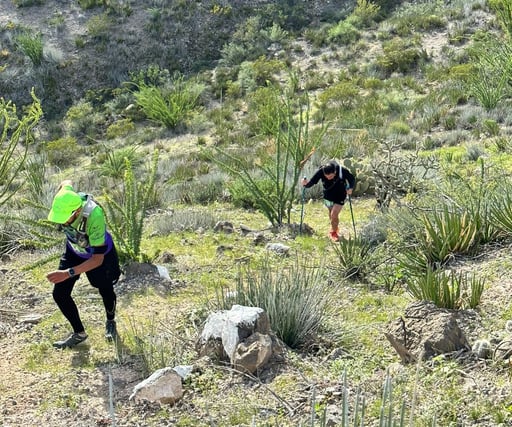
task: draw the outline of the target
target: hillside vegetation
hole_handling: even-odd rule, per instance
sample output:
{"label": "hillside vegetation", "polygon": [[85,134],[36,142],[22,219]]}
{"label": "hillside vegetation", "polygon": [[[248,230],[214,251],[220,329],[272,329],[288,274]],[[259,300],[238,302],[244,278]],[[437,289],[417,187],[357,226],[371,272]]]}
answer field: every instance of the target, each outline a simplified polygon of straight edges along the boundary
{"label": "hillside vegetation", "polygon": [[[468,1],[207,1],[7,0],[0,3],[0,146],[0,250],[2,254],[0,297],[0,421],[1,425],[234,426],[504,426],[512,424],[509,353],[497,356],[504,343],[510,343],[512,195],[511,35],[510,0]],[[120,341],[114,346],[102,340],[102,303],[83,277],[74,291],[89,334],[88,344],[69,351],[55,351],[50,344],[68,332],[68,325],[54,305],[45,273],[55,267],[63,239],[44,219],[61,180],[72,179],[77,189],[94,194],[105,209],[126,271],[118,287]],[[284,356],[254,375],[244,375],[217,361],[198,357],[194,346],[206,317],[215,310],[229,309],[233,303],[264,307],[285,348]],[[468,347],[405,364],[384,335],[411,305],[426,300],[448,313],[457,313],[469,343]],[[319,187],[303,192],[298,182],[334,157],[358,178],[354,196],[341,213],[341,242],[334,244],[326,238],[329,226]],[[192,364],[194,372],[184,383],[185,395],[176,405],[136,404],[128,399],[134,386],[158,368]],[[154,264],[169,270],[170,281],[157,274]],[[269,243],[287,247],[285,253],[269,250]]]}

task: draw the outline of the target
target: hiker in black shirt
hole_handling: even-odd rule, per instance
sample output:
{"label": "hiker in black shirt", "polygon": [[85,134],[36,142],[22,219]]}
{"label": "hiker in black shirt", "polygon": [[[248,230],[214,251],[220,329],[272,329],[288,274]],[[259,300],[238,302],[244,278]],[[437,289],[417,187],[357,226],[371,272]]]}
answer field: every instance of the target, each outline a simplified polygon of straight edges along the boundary
{"label": "hiker in black shirt", "polygon": [[323,185],[323,193],[324,203],[328,209],[331,228],[329,235],[333,241],[338,241],[339,237],[338,233],[339,217],[340,212],[344,204],[347,195],[351,195],[355,184],[355,178],[349,170],[341,166],[336,161],[332,160],[319,168],[309,181],[305,177],[301,183],[305,188],[309,188],[315,185],[321,180]]}

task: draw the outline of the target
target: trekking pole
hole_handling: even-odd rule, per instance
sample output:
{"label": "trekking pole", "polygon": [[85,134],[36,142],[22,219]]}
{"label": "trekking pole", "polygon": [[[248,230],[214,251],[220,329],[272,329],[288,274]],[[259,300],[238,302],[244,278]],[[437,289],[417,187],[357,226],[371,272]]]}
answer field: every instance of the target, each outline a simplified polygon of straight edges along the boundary
{"label": "trekking pole", "polygon": [[354,233],[354,238],[356,238],[356,230],[354,218],[353,212],[351,199],[351,195],[348,195],[349,204],[351,216]]}
{"label": "trekking pole", "polygon": [[[305,192],[306,188],[303,186],[302,190],[301,205],[301,216],[299,230],[299,234],[302,234],[302,230],[304,215],[305,194]],[[307,179],[307,177],[305,175],[303,179]]]}

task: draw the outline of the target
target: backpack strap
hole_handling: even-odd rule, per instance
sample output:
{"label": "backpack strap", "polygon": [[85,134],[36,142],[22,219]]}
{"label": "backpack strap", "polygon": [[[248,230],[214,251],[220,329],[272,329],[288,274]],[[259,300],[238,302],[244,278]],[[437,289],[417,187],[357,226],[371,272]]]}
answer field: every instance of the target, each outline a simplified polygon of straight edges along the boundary
{"label": "backpack strap", "polygon": [[92,195],[85,194],[86,200],[86,202],[82,209],[82,218],[79,226],[78,231],[85,233],[87,220],[90,214],[94,208],[99,205],[95,202],[95,201]]}

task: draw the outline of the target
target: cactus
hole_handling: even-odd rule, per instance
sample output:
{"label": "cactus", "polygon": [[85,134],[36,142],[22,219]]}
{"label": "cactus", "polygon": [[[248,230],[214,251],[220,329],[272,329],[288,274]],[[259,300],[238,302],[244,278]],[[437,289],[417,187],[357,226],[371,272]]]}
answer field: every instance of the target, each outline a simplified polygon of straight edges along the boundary
{"label": "cactus", "polygon": [[476,341],[475,342],[472,347],[472,352],[476,354],[479,359],[490,359],[492,356],[492,348],[491,344],[488,340],[482,339]]}
{"label": "cactus", "polygon": [[352,159],[344,158],[340,163],[354,175],[356,179],[356,184],[353,190],[353,196],[360,196],[364,194],[374,194],[375,188],[375,180],[371,172],[369,165],[364,164],[360,162],[353,161]]}

